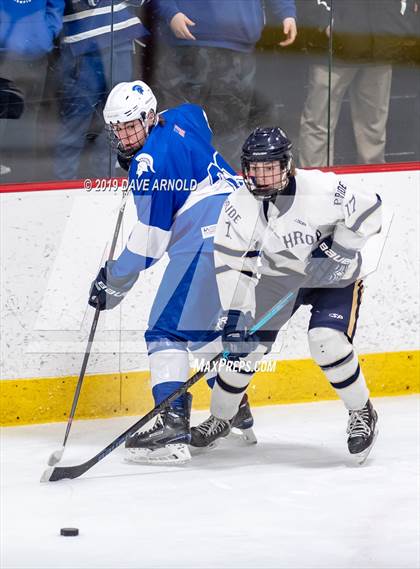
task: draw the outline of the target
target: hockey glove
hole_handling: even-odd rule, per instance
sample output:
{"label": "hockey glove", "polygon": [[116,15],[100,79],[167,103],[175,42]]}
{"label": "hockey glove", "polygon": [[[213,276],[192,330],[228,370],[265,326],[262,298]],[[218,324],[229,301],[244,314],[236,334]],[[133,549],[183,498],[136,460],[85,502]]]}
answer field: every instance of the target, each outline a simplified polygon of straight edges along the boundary
{"label": "hockey glove", "polygon": [[222,333],[222,340],[224,352],[227,358],[233,361],[247,357],[251,352],[255,350],[258,344],[258,338],[255,334],[247,338],[247,334],[253,322],[253,318],[249,312],[245,314],[241,311],[237,310],[230,310],[219,319],[218,328],[223,326]]}
{"label": "hockey glove", "polygon": [[329,237],[320,242],[318,247],[313,252],[310,260],[306,268],[306,272],[308,279],[306,286],[315,288],[347,286],[348,282],[339,284],[343,279],[349,266],[356,259],[357,251],[353,250],[347,249],[334,242]]}
{"label": "hockey glove", "polygon": [[124,277],[112,277],[112,267],[115,261],[107,261],[104,267],[101,268],[96,278],[92,283],[89,295],[88,304],[94,308],[98,306],[100,311],[111,309],[119,304],[138,279],[139,274],[130,274]]}

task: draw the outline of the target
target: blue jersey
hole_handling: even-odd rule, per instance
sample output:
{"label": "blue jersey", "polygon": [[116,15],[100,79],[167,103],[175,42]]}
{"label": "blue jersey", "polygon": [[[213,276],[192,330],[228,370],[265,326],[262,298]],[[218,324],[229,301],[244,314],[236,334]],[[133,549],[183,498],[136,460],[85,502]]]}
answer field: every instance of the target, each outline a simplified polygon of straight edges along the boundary
{"label": "blue jersey", "polygon": [[165,124],[159,124],[153,128],[144,146],[133,159],[130,166],[128,183],[132,190],[137,211],[138,221],[131,233],[126,246],[113,268],[113,276],[121,276],[146,269],[152,265],[167,252],[170,258],[179,254],[187,263],[198,253],[212,253],[215,228],[222,205],[229,193],[240,185],[242,180],[211,145],[211,131],[204,111],[196,105],[185,104],[161,114]]}
{"label": "blue jersey", "polygon": [[75,57],[86,53],[101,50],[110,49],[111,43],[111,33],[113,45],[131,44],[134,39],[144,38],[150,34],[136,15],[134,7],[129,2],[116,0],[66,0],[66,8],[63,20],[63,29],[61,41],[62,45],[69,48]]}
{"label": "blue jersey", "polygon": [[251,52],[259,39],[266,20],[265,6],[270,9],[270,15],[274,16],[276,25],[288,17],[296,18],[296,8],[294,0],[268,0],[264,3],[260,0],[237,0],[233,1],[207,0],[159,0],[156,2],[162,20],[167,24],[171,21],[174,15],[181,12],[188,16],[195,24],[193,31],[196,40],[182,39],[175,37],[168,25],[161,25],[167,40],[171,45],[184,46],[198,46],[217,47],[236,51]]}

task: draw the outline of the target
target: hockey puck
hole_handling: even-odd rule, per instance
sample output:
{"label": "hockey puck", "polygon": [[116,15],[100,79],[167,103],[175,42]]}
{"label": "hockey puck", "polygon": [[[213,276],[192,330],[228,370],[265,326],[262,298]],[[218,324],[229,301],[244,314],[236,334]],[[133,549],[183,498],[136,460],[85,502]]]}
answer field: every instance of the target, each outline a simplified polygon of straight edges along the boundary
{"label": "hockey puck", "polygon": [[61,528],[60,533],[63,536],[78,536],[79,534],[79,529],[77,528]]}

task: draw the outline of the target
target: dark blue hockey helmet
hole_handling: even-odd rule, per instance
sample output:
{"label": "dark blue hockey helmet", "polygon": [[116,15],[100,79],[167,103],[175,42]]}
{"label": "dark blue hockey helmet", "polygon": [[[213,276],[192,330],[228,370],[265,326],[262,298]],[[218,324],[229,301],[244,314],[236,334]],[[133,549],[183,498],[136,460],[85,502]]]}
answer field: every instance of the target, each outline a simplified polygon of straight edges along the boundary
{"label": "dark blue hockey helmet", "polygon": [[284,130],[278,127],[256,128],[247,138],[242,148],[241,163],[245,183],[249,191],[258,199],[270,199],[284,192],[288,185],[293,163],[292,144]]}

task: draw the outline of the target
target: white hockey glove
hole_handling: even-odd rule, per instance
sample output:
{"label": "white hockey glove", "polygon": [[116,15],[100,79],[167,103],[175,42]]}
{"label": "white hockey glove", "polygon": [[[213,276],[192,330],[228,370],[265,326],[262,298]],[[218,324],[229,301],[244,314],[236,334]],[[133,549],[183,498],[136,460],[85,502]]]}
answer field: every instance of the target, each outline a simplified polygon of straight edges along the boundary
{"label": "white hockey glove", "polygon": [[349,282],[349,277],[346,273],[349,267],[354,261],[358,253],[357,251],[345,248],[336,243],[332,242],[332,238],[328,237],[321,242],[318,248],[313,251],[311,258],[306,268],[306,272],[309,280],[305,283],[305,287],[318,288],[348,286]]}

